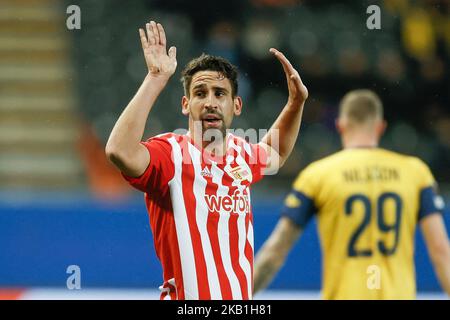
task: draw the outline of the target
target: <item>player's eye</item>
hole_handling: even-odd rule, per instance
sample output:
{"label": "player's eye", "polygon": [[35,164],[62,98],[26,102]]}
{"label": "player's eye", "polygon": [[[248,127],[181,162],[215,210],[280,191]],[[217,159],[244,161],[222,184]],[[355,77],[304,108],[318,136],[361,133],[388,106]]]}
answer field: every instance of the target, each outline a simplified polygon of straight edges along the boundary
{"label": "player's eye", "polygon": [[195,96],[200,97],[202,97],[206,94],[202,91],[197,91],[196,93],[195,91]]}
{"label": "player's eye", "polygon": [[225,92],[223,91],[216,91],[216,96],[219,96],[220,97],[225,95]]}

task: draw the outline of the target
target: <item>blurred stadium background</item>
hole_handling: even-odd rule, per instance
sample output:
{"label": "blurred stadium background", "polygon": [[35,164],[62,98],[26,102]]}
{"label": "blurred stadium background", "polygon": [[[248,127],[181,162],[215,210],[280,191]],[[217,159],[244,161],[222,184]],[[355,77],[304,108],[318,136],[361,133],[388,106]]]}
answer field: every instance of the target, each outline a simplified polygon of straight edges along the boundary
{"label": "blurred stadium background", "polygon": [[[283,51],[299,71],[310,92],[297,145],[289,160],[277,176],[268,177],[252,189],[255,220],[255,245],[257,250],[276,224],[281,202],[298,171],[311,162],[340,149],[340,143],[333,127],[340,97],[349,89],[365,87],[375,90],[383,98],[389,127],[382,143],[383,147],[422,158],[432,169],[448,204],[450,197],[450,6],[447,0],[431,0],[339,1],[254,0],[200,1],[164,0],[117,1],[2,0],[0,4],[0,298],[157,298],[156,288],[161,284],[161,269],[155,255],[142,195],[131,189],[105,159],[104,146],[115,121],[141,83],[146,71],[137,29],[150,19],[162,22],[166,30],[169,44],[178,47],[178,70],[152,111],[146,137],[188,126],[180,111],[182,88],[179,79],[181,70],[187,61],[203,52],[223,56],[238,66],[240,71],[240,93],[244,101],[244,114],[233,123],[235,128],[268,128],[284,104],[287,94],[283,72],[277,61],[269,55],[268,48],[275,47]],[[268,292],[256,297],[274,299],[317,298],[320,285],[321,260],[315,225],[311,223]],[[433,271],[421,237],[418,232],[416,255],[419,298],[443,298]],[[368,30],[366,7],[377,3],[381,8],[381,30]],[[81,290],[69,291],[66,287],[68,265],[78,265],[81,269]],[[67,30],[67,6],[77,4],[81,10],[81,30]],[[447,206],[446,223],[450,225]]]}

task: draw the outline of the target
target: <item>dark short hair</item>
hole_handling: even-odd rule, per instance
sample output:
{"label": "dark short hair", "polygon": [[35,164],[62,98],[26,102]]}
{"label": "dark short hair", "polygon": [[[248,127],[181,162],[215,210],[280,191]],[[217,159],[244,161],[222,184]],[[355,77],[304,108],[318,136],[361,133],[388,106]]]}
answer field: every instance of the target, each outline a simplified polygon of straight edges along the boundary
{"label": "dark short hair", "polygon": [[238,92],[237,71],[237,67],[232,64],[224,58],[216,56],[212,56],[204,53],[202,55],[190,61],[186,66],[182,72],[182,76],[181,81],[183,84],[185,95],[189,97],[189,91],[192,79],[195,74],[200,71],[217,71],[230,81],[232,89],[232,96],[235,97]]}

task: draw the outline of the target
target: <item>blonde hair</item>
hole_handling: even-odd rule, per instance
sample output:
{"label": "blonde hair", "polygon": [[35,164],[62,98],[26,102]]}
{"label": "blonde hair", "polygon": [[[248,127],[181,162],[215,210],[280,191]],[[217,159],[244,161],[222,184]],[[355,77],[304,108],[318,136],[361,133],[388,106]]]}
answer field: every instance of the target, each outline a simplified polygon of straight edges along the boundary
{"label": "blonde hair", "polygon": [[356,124],[365,124],[371,122],[375,120],[383,120],[383,107],[382,103],[380,99],[376,93],[370,90],[366,89],[359,89],[348,92],[342,99],[340,103],[339,117],[346,117],[351,123]]}

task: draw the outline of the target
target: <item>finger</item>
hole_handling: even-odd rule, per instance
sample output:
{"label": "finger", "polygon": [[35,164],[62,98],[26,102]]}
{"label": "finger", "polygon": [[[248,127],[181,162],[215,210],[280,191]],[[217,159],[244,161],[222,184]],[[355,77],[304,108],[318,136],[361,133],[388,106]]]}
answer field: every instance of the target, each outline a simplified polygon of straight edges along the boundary
{"label": "finger", "polygon": [[148,43],[151,45],[155,45],[156,43],[156,42],[153,32],[151,28],[150,23],[146,23],[146,28],[148,40]]}
{"label": "finger", "polygon": [[169,57],[172,59],[176,59],[176,47],[173,46],[169,48],[168,53]]}
{"label": "finger", "polygon": [[289,61],[284,55],[283,53],[273,48],[270,49],[270,50],[280,62],[282,65],[284,70],[287,74],[292,75],[295,70]]}
{"label": "finger", "polygon": [[301,84],[299,78],[294,75],[291,75],[289,78],[294,85],[297,90],[301,90],[300,89]]}
{"label": "finger", "polygon": [[159,32],[157,27],[156,22],[152,21],[150,22],[151,28],[155,37],[155,44],[158,45],[160,44],[160,37]]}
{"label": "finger", "polygon": [[166,37],[165,32],[163,26],[159,23],[158,22],[157,27],[159,31],[160,40],[160,44],[164,46],[165,48],[166,46]]}
{"label": "finger", "polygon": [[288,59],[287,59],[283,53],[273,48],[272,49],[274,54],[283,65],[291,69],[293,69],[293,68],[291,64]]}
{"label": "finger", "polygon": [[301,86],[304,86],[300,76],[296,69],[295,70],[289,61],[286,57],[285,57],[283,53],[273,48],[269,49],[277,58],[281,63],[285,73],[288,82],[289,84],[290,80],[295,80],[294,84],[297,88],[297,89],[301,90]]}
{"label": "finger", "polygon": [[145,34],[144,30],[141,28],[139,28],[139,31],[141,43],[143,49],[149,48],[148,47],[148,42],[146,37]]}
{"label": "finger", "polygon": [[289,73],[290,75],[288,68],[285,63],[284,64],[281,57],[282,53],[277,50],[273,48],[272,47],[269,51],[273,54],[275,55],[275,56],[281,63],[286,76],[287,81],[289,82]]}
{"label": "finger", "polygon": [[301,95],[305,99],[306,99],[308,95],[308,91],[306,87],[303,83],[298,73],[289,77],[292,83],[295,87],[297,94]]}
{"label": "finger", "polygon": [[298,72],[296,70],[294,74],[290,76],[290,79],[292,79],[301,86],[305,86],[304,85],[300,76]]}

